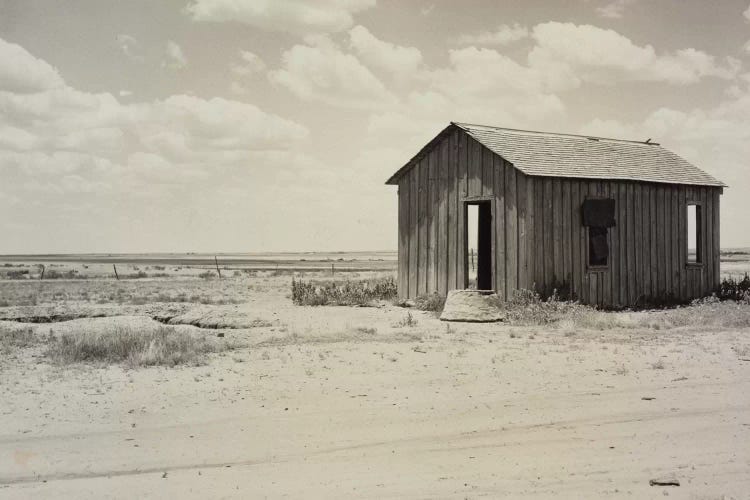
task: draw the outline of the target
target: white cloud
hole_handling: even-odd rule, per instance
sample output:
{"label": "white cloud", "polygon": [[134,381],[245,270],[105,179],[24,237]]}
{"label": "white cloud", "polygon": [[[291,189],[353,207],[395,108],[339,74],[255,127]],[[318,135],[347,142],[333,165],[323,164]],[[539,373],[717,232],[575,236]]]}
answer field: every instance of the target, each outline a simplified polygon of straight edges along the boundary
{"label": "white cloud", "polygon": [[133,92],[128,90],[120,90],[118,94],[121,97],[129,97],[133,95]]}
{"label": "white cloud", "polygon": [[529,35],[529,29],[517,23],[511,26],[505,24],[501,25],[494,31],[485,31],[475,34],[460,35],[455,42],[460,45],[480,45],[484,46],[491,45],[504,45],[527,38]]}
{"label": "white cloud", "polygon": [[744,44],[743,48],[746,53],[750,54],[750,40],[749,40]]}
{"label": "white cloud", "polygon": [[240,59],[239,63],[235,62],[230,65],[230,70],[234,73],[240,76],[248,76],[263,73],[266,69],[266,64],[259,56],[252,52],[245,50],[240,50],[239,53]]}
{"label": "white cloud", "polygon": [[302,0],[193,0],[186,8],[186,12],[196,21],[223,22],[231,21],[244,23],[268,31],[281,31],[297,34],[330,33],[343,31],[352,26],[354,14],[375,6],[377,0],[317,0],[313,2]]}
{"label": "white cloud", "polygon": [[749,21],[750,21],[750,6],[748,6],[748,8],[743,12],[743,16]]}
{"label": "white cloud", "polygon": [[627,6],[633,3],[636,0],[614,0],[607,4],[596,8],[596,12],[602,17],[609,18],[618,19],[622,17]]}
{"label": "white cloud", "polygon": [[33,56],[21,46],[0,39],[0,91],[23,93],[34,92],[56,88],[63,85],[63,80],[56,69],[46,62]]}
{"label": "white cloud", "polygon": [[274,83],[285,87],[302,100],[322,102],[336,106],[367,109],[395,103],[396,99],[378,78],[353,55],[345,53],[326,36],[307,39],[311,45],[296,45],[282,54],[282,68],[269,72],[269,79]]}
{"label": "white cloud", "polygon": [[182,69],[188,65],[188,61],[180,45],[170,39],[166,45],[166,50],[165,54],[166,60],[161,64],[165,67],[172,69]]}
{"label": "white cloud", "polygon": [[144,59],[142,55],[138,53],[140,49],[140,45],[136,38],[127,34],[120,34],[116,36],[116,41],[123,54],[131,60],[140,62]]}
{"label": "white cloud", "polygon": [[723,64],[717,64],[715,57],[693,48],[682,49],[670,54],[657,54],[652,45],[638,46],[626,37],[612,30],[607,30],[589,25],[577,25],[570,23],[548,22],[535,26],[532,33],[536,45],[528,55],[529,64],[541,72],[546,72],[549,78],[556,80],[560,85],[576,87],[583,81],[598,83],[612,83],[622,81],[661,81],[674,84],[686,84],[695,83],[704,77],[714,77],[728,79],[735,78],[740,66],[739,60],[727,57]]}
{"label": "white cloud", "polygon": [[351,45],[364,62],[372,67],[382,70],[401,78],[410,76],[422,65],[422,55],[418,48],[401,46],[380,40],[370,33],[365,27],[358,25],[349,31]]}

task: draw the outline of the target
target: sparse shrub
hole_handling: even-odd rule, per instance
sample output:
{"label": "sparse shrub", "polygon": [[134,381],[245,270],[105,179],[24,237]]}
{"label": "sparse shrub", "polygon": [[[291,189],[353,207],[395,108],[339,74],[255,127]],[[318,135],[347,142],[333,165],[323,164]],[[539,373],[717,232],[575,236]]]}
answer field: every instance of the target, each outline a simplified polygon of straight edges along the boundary
{"label": "sparse shrub", "polygon": [[0,353],[7,354],[19,348],[25,348],[30,347],[38,341],[31,328],[18,328],[2,327],[0,330]]}
{"label": "sparse shrub", "polygon": [[424,311],[429,311],[438,313],[442,312],[445,303],[446,297],[434,292],[433,294],[421,295],[414,299],[414,305],[416,309]]}
{"label": "sparse shrub", "polygon": [[665,364],[663,360],[658,360],[658,361],[651,364],[651,368],[654,369],[658,369],[660,370],[665,368]]}
{"label": "sparse shrub", "polygon": [[125,363],[131,366],[152,366],[157,365],[174,366],[180,364],[202,364],[205,354],[231,349],[231,345],[214,341],[206,337],[197,337],[170,327],[164,326],[145,332],[133,328],[121,327],[111,331],[85,331],[61,335],[52,339],[46,352],[47,356],[60,363],[95,362]]}
{"label": "sparse shrub", "polygon": [[148,274],[145,271],[141,270],[140,270],[136,273],[127,275],[127,278],[136,279],[148,278]]}
{"label": "sparse shrub", "polygon": [[407,312],[407,314],[398,324],[399,327],[413,327],[417,325],[417,320],[414,319],[411,313],[412,312]]}
{"label": "sparse shrub", "polygon": [[368,335],[374,335],[378,332],[376,328],[368,327],[357,327],[356,330],[357,333]]}
{"label": "sparse shrub", "polygon": [[319,284],[292,279],[292,302],[297,305],[322,305],[361,306],[368,305],[377,300],[391,300],[397,296],[397,287],[394,279],[390,277],[375,280],[345,281],[341,283],[332,281]]}
{"label": "sparse shrub", "polygon": [[88,277],[85,275],[79,275],[77,270],[70,270],[62,272],[54,269],[50,269],[45,272],[44,277],[45,280],[64,279],[85,279]]}
{"label": "sparse shrub", "polygon": [[592,309],[574,302],[561,301],[554,291],[549,298],[543,300],[537,292],[525,289],[516,290],[512,298],[505,302],[498,300],[497,305],[505,314],[506,321],[512,324],[529,325],[544,325],[557,322],[563,319],[570,319],[574,320],[575,316],[580,316],[583,311]]}
{"label": "sparse shrub", "polygon": [[202,278],[206,280],[210,280],[217,276],[213,271],[208,270],[199,274],[198,277]]}
{"label": "sparse shrub", "polygon": [[747,272],[742,279],[736,279],[732,276],[723,279],[719,288],[718,297],[722,300],[734,300],[738,302],[742,302],[746,304],[750,304],[750,277]]}
{"label": "sparse shrub", "polygon": [[10,271],[6,271],[6,278],[11,280],[26,279],[29,277],[29,270],[14,270]]}

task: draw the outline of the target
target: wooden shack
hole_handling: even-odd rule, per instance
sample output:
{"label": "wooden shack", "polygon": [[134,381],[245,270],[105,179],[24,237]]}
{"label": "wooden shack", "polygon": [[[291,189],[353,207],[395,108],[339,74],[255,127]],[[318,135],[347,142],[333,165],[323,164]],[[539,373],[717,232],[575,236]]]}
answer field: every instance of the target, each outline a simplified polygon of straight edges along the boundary
{"label": "wooden shack", "polygon": [[452,122],[386,182],[398,186],[398,288],[402,299],[469,287],[468,207],[476,205],[478,213],[476,280],[476,288],[494,290],[502,298],[511,298],[517,289],[533,289],[545,295],[553,290],[584,303],[612,307],[685,300],[711,294],[720,281],[720,198],[724,184],[656,143],[510,129]]}

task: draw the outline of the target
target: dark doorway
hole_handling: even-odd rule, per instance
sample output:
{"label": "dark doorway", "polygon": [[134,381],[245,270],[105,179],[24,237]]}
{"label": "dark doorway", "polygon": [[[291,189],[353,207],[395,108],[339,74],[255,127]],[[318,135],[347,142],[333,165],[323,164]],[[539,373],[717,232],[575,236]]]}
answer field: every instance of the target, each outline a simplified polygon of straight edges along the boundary
{"label": "dark doorway", "polygon": [[465,202],[465,209],[464,213],[467,231],[465,242],[465,279],[464,287],[468,289],[493,290],[492,261],[492,230],[493,226],[492,219],[492,205],[490,200],[480,201]]}

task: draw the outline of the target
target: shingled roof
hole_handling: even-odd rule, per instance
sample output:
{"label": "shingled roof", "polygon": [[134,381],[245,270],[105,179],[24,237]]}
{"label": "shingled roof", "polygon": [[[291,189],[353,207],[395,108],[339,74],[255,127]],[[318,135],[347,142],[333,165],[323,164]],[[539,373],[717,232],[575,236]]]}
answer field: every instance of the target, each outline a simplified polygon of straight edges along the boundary
{"label": "shingled roof", "polygon": [[[460,128],[483,145],[506,160],[523,173],[532,176],[559,177],[617,180],[629,180],[662,183],[717,186],[724,187],[723,183],[656,143],[631,141],[578,135],[538,132],[462,123],[453,122],[443,132],[447,132],[454,127]],[[414,158],[391,177],[386,183],[390,184],[397,183],[399,178],[425,150],[431,148],[433,141]],[[434,141],[442,137],[441,133]]]}

